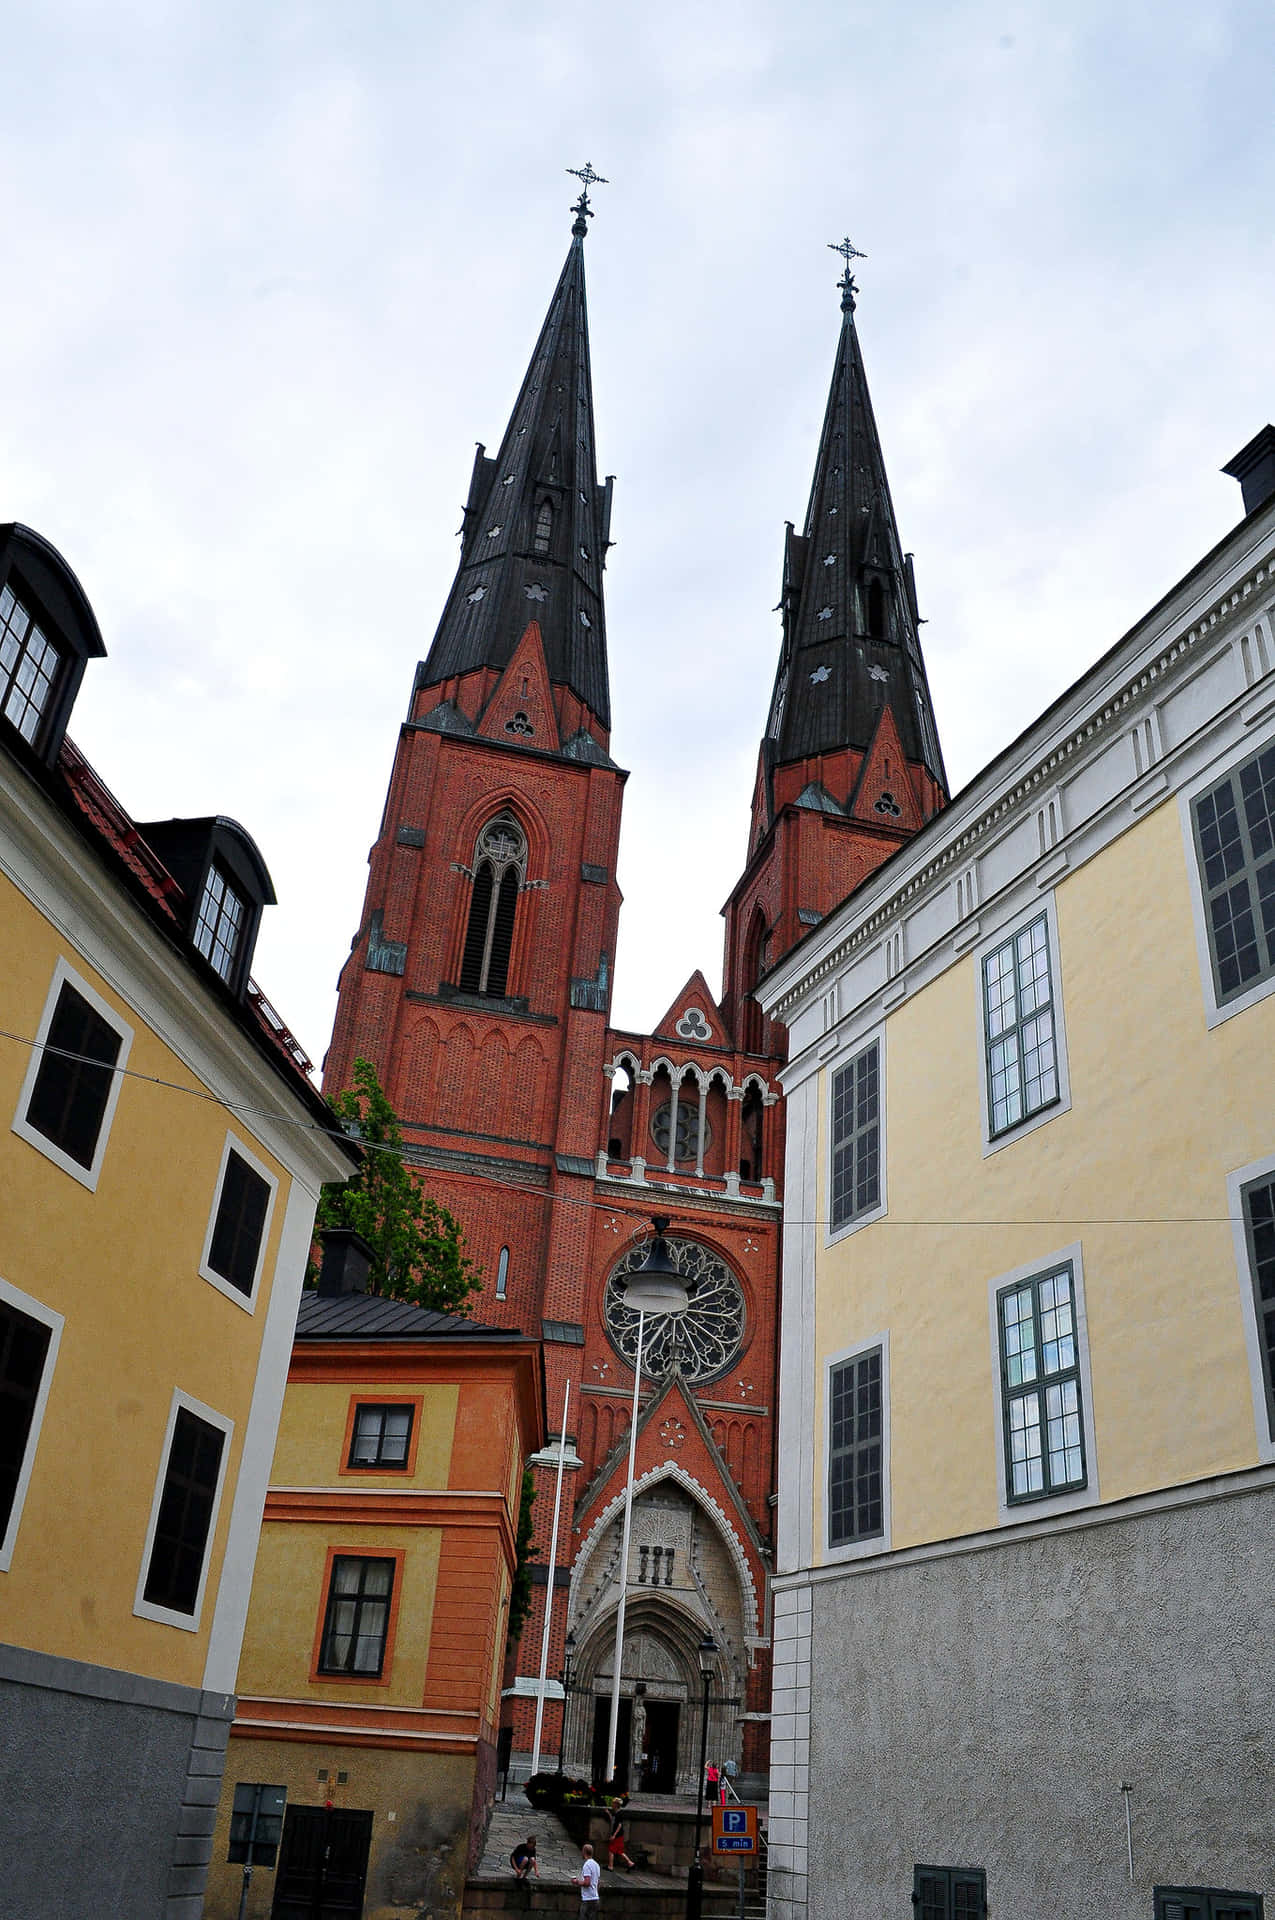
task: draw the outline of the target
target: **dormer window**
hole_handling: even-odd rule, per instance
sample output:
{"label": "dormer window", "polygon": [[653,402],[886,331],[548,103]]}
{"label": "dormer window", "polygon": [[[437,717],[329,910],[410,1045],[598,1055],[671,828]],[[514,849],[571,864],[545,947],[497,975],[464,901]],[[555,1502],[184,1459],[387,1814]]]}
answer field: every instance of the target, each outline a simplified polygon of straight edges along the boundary
{"label": "dormer window", "polygon": [[553,512],[551,504],[548,500],[543,500],[537,510],[533,534],[533,551],[537,554],[544,555],[550,552]]}
{"label": "dormer window", "polygon": [[245,918],[245,904],[218,867],[214,865],[208,871],[194,933],[194,944],[228,985],[232,982]]}
{"label": "dormer window", "polygon": [[0,711],[28,743],[33,743],[54,689],[62,656],[8,585],[0,589]]}

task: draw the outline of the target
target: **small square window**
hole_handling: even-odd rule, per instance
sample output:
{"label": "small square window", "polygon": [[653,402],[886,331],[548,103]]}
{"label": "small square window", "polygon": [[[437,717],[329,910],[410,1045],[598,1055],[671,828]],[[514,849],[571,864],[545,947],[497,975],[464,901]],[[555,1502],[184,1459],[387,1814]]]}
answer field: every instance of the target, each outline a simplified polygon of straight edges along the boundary
{"label": "small square window", "polygon": [[414,1404],[359,1404],[355,1413],[348,1465],[352,1468],[392,1470],[406,1469],[409,1463],[414,1414]]}
{"label": "small square window", "polygon": [[54,976],[13,1125],[16,1132],[90,1189],[95,1188],[115,1106],[120,1096],[121,1076],[133,1035],[100,995],[60,960]]}
{"label": "small square window", "polygon": [[374,1679],[381,1677],[387,1649],[395,1569],[393,1559],[338,1555],[333,1558],[318,1666],[319,1673]]}
{"label": "small square window", "polygon": [[9,1567],[61,1333],[62,1319],[17,1290],[0,1281],[0,1570]]}
{"label": "small square window", "polygon": [[0,712],[30,744],[34,742],[56,682],[62,656],[8,585],[0,589]]}
{"label": "small square window", "polygon": [[232,983],[245,920],[245,904],[219,867],[213,865],[208,871],[194,935],[194,944],[225,982]]}
{"label": "small square window", "polygon": [[255,1290],[265,1241],[275,1185],[238,1148],[227,1144],[203,1270],[207,1276],[221,1279],[249,1300]]}
{"label": "small square window", "polygon": [[194,1626],[198,1614],[225,1462],[230,1423],[178,1398],[174,1404],[163,1476],[151,1522],[140,1601],[161,1618],[178,1617],[174,1624]]}
{"label": "small square window", "polygon": [[879,1208],[881,1200],[881,1137],[880,1048],[876,1040],[851,1061],[833,1071],[831,1086],[831,1162],[830,1227],[834,1233]]}

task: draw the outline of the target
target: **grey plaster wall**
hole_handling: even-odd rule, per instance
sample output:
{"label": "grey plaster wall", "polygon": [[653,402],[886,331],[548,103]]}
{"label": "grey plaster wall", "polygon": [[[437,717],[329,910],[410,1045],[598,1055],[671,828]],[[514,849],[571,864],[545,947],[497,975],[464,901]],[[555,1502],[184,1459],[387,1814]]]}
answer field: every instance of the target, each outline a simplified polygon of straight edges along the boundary
{"label": "grey plaster wall", "polygon": [[233,1699],[0,1645],[0,1909],[7,1920],[62,1920],[84,1913],[116,1920],[199,1920]]}
{"label": "grey plaster wall", "polygon": [[[813,1920],[874,1920],[910,1914],[913,1867],[918,1863],[985,1867],[990,1913],[999,1920],[1151,1920],[1153,1884],[1204,1885],[1251,1891],[1275,1889],[1275,1489],[1261,1489],[998,1542],[985,1548],[859,1570],[813,1586],[808,1905]],[[1134,1879],[1130,1881],[1121,1781],[1131,1784]]]}

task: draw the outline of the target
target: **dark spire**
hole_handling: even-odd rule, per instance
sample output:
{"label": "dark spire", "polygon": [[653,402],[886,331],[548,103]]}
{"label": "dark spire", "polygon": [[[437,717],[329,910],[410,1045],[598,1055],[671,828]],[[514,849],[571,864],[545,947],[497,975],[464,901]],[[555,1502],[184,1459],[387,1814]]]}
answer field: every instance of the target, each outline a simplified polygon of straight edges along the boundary
{"label": "dark spire", "polygon": [[612,481],[597,481],[583,255],[589,208],[587,187],[603,179],[588,166],[577,172],[585,186],[575,206],[571,246],[496,459],[478,445],[463,522],[460,565],[427,658],[417,671],[418,690],[481,667],[504,668],[531,619],[540,625],[551,681],[573,690],[606,729],[610,723],[602,573],[608,546]]}
{"label": "dark spire", "polygon": [[803,534],[787,530],[782,599],[784,638],[767,731],[772,766],[848,748],[868,749],[885,704],[891,705],[905,756],[925,765],[945,793],[946,781],[922,656],[911,559],[901,547],[854,320],[856,286],[850,271],[850,259],[865,257],[846,240],[834,247],[846,262],[841,282],[842,326]]}

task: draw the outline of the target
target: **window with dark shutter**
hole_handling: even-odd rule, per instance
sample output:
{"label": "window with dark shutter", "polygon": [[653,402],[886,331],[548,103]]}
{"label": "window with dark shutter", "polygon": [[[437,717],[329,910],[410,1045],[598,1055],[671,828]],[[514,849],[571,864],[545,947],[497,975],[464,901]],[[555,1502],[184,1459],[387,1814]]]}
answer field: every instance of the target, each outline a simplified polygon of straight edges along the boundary
{"label": "window with dark shutter", "polygon": [[880,1204],[880,1100],[878,1043],[874,1043],[852,1061],[834,1072],[832,1080],[831,1173],[830,1225],[834,1232],[875,1208]]}
{"label": "window with dark shutter", "polygon": [[1262,1896],[1257,1893],[1239,1893],[1207,1888],[1154,1887],[1155,1920],[1263,1920],[1264,1906]]}
{"label": "window with dark shutter", "polygon": [[915,1914],[922,1920],[987,1920],[986,1875],[985,1870],[918,1866],[914,1870],[912,1901]]}
{"label": "window with dark shutter", "polygon": [[1275,746],[1271,744],[1194,801],[1192,809],[1214,983],[1219,1005],[1238,996],[1254,985],[1275,975]]}
{"label": "window with dark shutter", "polygon": [[121,1053],[121,1034],[67,982],[62,984],[25,1116],[26,1124],[84,1169],[92,1169],[112,1085],[112,1071]]}
{"label": "window with dark shutter", "polygon": [[6,1301],[0,1301],[0,1546],[4,1545],[30,1440],[35,1408],[43,1378],[52,1332],[50,1326],[25,1313]]}
{"label": "window with dark shutter", "polygon": [[879,1347],[831,1368],[829,1380],[829,1545],[834,1547],[884,1534],[884,1484],[883,1351]]}
{"label": "window with dark shutter", "polygon": [[208,1267],[243,1294],[250,1297],[254,1288],[271,1193],[269,1183],[232,1149],[227,1154],[207,1261]]}
{"label": "window with dark shutter", "polygon": [[215,1504],[226,1437],[225,1432],[198,1417],[189,1408],[180,1407],[175,1419],[144,1590],[144,1599],[152,1605],[180,1614],[193,1614],[197,1605]]}

